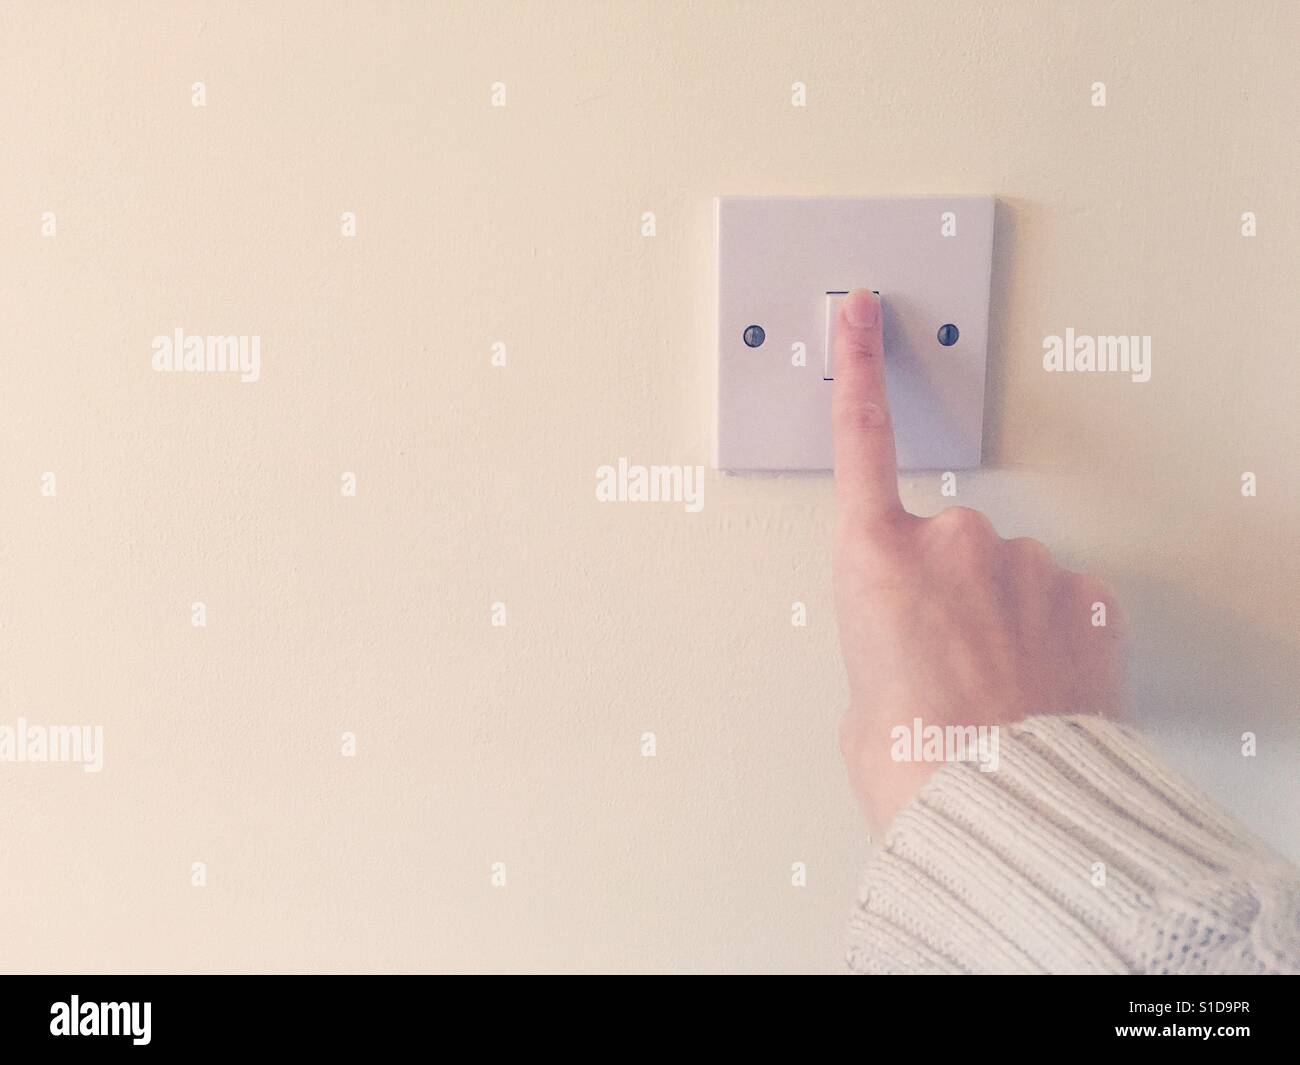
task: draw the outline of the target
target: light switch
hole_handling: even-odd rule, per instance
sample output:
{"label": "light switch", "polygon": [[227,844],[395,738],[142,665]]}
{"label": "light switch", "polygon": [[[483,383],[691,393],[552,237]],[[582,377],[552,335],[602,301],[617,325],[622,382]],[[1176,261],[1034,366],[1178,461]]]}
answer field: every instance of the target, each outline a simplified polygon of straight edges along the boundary
{"label": "light switch", "polygon": [[[827,382],[833,381],[834,375],[834,341],[836,322],[840,305],[845,297],[849,294],[849,290],[826,292],[826,317],[823,364],[823,380]],[[873,289],[873,294],[880,298],[879,291]]]}
{"label": "light switch", "polygon": [[836,321],[840,305],[848,291],[837,291],[826,293],[826,319],[824,343],[823,374],[823,380],[829,382],[833,380],[833,350]]}
{"label": "light switch", "polygon": [[900,469],[951,471],[980,465],[994,216],[993,197],[964,195],[891,198],[727,197],[717,200],[717,378],[714,465],[727,471],[828,470],[834,465],[830,417],[835,316],[848,289],[864,286],[883,293],[884,364]]}

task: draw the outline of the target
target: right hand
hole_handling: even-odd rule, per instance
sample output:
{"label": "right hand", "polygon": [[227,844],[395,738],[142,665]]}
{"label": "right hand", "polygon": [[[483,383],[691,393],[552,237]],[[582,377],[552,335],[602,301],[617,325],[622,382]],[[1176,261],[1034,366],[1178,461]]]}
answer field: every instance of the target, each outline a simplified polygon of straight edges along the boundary
{"label": "right hand", "polygon": [[[869,290],[857,290],[842,300],[835,331],[833,411],[837,524],[833,571],[840,640],[849,683],[850,705],[841,724],[841,747],[853,786],[870,824],[882,830],[938,767],[935,763],[892,760],[890,730],[920,717],[925,725],[1008,725],[1035,713],[1117,713],[1122,698],[1118,609],[1109,590],[1097,579],[1056,566],[1044,544],[1029,538],[1002,540],[984,514],[956,506],[927,519],[905,513],[898,494],[895,447],[885,388],[882,323],[879,303]],[[1094,625],[1095,603],[1105,605],[1105,627]]]}

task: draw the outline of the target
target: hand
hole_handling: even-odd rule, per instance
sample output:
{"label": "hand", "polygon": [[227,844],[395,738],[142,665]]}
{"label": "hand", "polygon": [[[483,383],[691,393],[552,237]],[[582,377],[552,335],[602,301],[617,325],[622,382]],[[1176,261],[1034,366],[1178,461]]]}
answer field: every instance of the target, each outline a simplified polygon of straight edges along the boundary
{"label": "hand", "polygon": [[[1044,545],[1030,538],[1001,540],[984,514],[954,506],[929,519],[905,513],[898,494],[895,446],[885,387],[880,304],[869,290],[857,290],[842,301],[835,332],[833,414],[837,524],[833,567],[840,641],[849,681],[850,705],[841,725],[841,748],[852,784],[870,824],[883,830],[939,766],[933,761],[900,761],[891,756],[896,726],[912,734],[914,717],[927,726],[1008,725],[1034,713],[1117,713],[1122,681],[1117,609],[1110,591],[1096,579],[1057,567]],[[1096,626],[1098,603],[1105,605],[1105,626]]]}

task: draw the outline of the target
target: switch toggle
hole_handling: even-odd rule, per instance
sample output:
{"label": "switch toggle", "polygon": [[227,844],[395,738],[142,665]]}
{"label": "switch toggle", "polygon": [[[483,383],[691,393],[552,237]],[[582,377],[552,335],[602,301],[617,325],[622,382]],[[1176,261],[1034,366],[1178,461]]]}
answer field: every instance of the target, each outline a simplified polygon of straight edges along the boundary
{"label": "switch toggle", "polygon": [[824,360],[823,381],[833,381],[833,349],[835,328],[840,305],[848,292],[844,291],[826,292],[826,314]]}
{"label": "switch toggle", "polygon": [[[826,291],[826,314],[823,381],[832,381],[834,376],[833,370],[834,362],[834,338],[837,318],[840,305],[845,297],[849,294],[848,290]],[[873,293],[880,299],[880,291],[872,289]]]}

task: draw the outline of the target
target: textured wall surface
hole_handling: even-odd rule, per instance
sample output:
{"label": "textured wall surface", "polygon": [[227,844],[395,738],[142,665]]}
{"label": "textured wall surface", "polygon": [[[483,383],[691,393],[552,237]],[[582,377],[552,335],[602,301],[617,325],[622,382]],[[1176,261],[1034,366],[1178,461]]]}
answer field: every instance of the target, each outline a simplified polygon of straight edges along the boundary
{"label": "textured wall surface", "polygon": [[[66,764],[0,763],[0,966],[52,970],[837,969],[858,866],[868,847],[838,762],[834,727],[844,696],[828,588],[829,479],[706,475],[704,509],[597,502],[595,470],[606,463],[708,464],[712,383],[712,198],[719,194],[995,193],[998,200],[984,470],[960,475],[958,502],[986,509],[1004,535],[1032,534],[1116,586],[1134,627],[1135,716],[1167,754],[1272,843],[1300,857],[1298,429],[1297,7],[1293,3],[1009,4],[41,4],[0,7],[0,722],[102,726],[103,771]],[[1152,380],[1044,373],[1042,338],[1065,331],[1152,336]],[[153,370],[151,342],[175,331],[260,336],[260,380]],[[942,507],[937,476],[906,479],[903,501],[922,514]],[[1241,756],[1242,732],[1257,734],[1258,756]]]}

